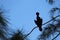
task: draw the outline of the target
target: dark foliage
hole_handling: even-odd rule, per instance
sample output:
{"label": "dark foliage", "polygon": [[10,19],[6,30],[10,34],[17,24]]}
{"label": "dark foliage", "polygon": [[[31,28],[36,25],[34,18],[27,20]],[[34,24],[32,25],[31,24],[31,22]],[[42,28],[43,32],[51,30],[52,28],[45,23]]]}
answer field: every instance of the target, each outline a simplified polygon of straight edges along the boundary
{"label": "dark foliage", "polygon": [[11,40],[26,40],[26,38],[24,38],[24,36],[21,30],[20,32],[18,29],[18,31],[14,33],[10,39]]}
{"label": "dark foliage", "polygon": [[60,13],[60,8],[56,7],[53,8],[49,11],[52,13],[53,13],[58,10]]}
{"label": "dark foliage", "polygon": [[[60,20],[56,22],[58,23],[56,24],[48,24],[44,29],[44,30],[40,36],[39,40],[46,40],[52,36],[57,32],[60,33],[60,30],[57,29],[60,29]],[[50,40],[51,40],[51,39],[50,38]]]}
{"label": "dark foliage", "polygon": [[7,39],[6,36],[7,28],[8,24],[7,26],[8,21],[7,21],[5,16],[4,18],[4,14],[2,10],[0,10],[0,37],[2,40],[6,40]]}
{"label": "dark foliage", "polygon": [[47,0],[48,2],[48,3],[52,5],[54,2],[54,0]]}

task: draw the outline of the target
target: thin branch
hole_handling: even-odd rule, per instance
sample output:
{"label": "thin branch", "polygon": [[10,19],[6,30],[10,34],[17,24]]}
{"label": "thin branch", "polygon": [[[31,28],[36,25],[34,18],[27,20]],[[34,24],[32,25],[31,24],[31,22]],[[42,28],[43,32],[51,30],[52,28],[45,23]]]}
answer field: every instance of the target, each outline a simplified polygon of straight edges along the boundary
{"label": "thin branch", "polygon": [[50,20],[43,24],[41,25],[44,25],[50,22],[60,16],[59,14],[58,16],[57,16]]}
{"label": "thin branch", "polygon": [[37,26],[33,28],[24,38],[28,37],[27,36],[31,34],[34,29],[38,27]]}
{"label": "thin branch", "polygon": [[57,37],[56,35],[52,40],[56,39],[60,34],[60,33],[58,35],[57,33]]}
{"label": "thin branch", "polygon": [[[37,28],[37,26],[33,28],[24,38],[25,38],[30,35],[33,31],[33,30]],[[58,16],[54,17],[54,19],[52,19],[41,25],[44,25],[48,23],[60,16],[59,14]]]}

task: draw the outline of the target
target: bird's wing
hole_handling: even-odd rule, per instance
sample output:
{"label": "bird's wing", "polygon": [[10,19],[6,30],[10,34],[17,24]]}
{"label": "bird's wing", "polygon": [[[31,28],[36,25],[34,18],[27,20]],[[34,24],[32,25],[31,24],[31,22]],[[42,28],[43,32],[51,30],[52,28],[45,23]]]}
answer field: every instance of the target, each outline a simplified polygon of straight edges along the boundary
{"label": "bird's wing", "polygon": [[35,19],[34,21],[37,26],[37,21]]}

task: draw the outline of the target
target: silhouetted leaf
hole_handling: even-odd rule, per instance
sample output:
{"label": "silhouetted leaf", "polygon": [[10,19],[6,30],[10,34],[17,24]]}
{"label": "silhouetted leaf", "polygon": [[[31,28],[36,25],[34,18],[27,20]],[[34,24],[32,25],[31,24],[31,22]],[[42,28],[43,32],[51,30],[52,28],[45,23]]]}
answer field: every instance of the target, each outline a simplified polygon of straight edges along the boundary
{"label": "silhouetted leaf", "polygon": [[4,16],[4,15],[3,11],[0,10],[0,38],[4,40],[6,40],[6,36],[5,36],[7,32],[7,27],[8,25],[7,24],[8,22]]}
{"label": "silhouetted leaf", "polygon": [[0,13],[0,23],[1,25],[6,27],[7,26],[7,22],[8,22],[5,18],[3,14],[4,13]]}
{"label": "silhouetted leaf", "polygon": [[[49,39],[51,36],[55,35],[56,32],[60,33],[60,19],[56,19],[56,23],[55,21],[56,24],[52,24],[50,23],[46,25],[48,26],[46,26],[41,34],[38,39],[41,40],[45,40]],[[52,39],[50,39],[50,40],[51,40]]]}
{"label": "silhouetted leaf", "polygon": [[52,13],[53,13],[58,10],[59,12],[60,10],[60,8],[56,7],[54,8],[53,8],[49,11]]}
{"label": "silhouetted leaf", "polygon": [[48,2],[48,3],[52,5],[54,2],[54,0],[47,0]]}
{"label": "silhouetted leaf", "polygon": [[14,33],[10,39],[11,40],[27,40],[23,38],[25,37],[24,36],[21,30],[20,32],[19,30],[15,33]]}

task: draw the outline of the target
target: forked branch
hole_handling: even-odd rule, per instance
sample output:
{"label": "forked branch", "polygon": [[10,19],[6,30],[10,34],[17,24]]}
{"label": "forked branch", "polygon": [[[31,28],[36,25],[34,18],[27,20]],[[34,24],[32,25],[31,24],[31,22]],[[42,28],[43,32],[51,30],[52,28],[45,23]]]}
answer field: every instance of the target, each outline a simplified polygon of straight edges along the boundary
{"label": "forked branch", "polygon": [[56,39],[60,34],[60,33],[58,35],[57,33],[57,37],[56,35],[52,40]]}

